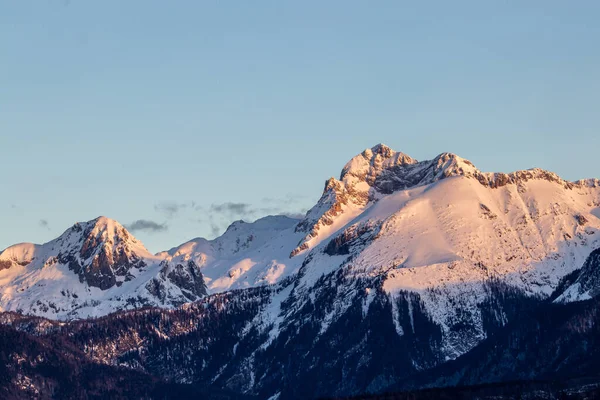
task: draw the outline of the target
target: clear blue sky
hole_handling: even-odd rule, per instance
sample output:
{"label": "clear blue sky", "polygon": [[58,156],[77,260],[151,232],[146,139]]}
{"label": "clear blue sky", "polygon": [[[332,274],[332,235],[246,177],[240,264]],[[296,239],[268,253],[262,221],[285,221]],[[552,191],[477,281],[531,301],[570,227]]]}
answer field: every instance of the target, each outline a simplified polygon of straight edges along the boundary
{"label": "clear blue sky", "polygon": [[486,171],[506,171],[536,167],[552,170],[569,179],[600,176],[600,2],[596,1],[304,1],[0,0],[0,223],[0,249],[19,241],[43,242],[55,238],[73,223],[105,215],[128,225],[137,220],[153,221],[167,228],[134,232],[153,252],[165,249],[197,236],[210,237],[238,217],[252,219],[265,212],[295,212],[308,208],[319,198],[325,178],[338,175],[346,160],[381,141],[418,159],[429,159],[444,151],[458,153]]}

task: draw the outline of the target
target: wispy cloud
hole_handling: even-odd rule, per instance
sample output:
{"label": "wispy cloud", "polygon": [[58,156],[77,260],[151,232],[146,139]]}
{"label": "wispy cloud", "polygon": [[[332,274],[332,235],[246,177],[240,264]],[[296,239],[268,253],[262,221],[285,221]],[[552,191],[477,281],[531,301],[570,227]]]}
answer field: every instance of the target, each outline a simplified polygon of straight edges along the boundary
{"label": "wispy cloud", "polygon": [[217,217],[241,219],[247,219],[251,220],[257,218],[269,215],[284,215],[293,218],[302,218],[306,210],[299,208],[285,207],[276,205],[264,206],[260,206],[258,207],[248,203],[239,203],[225,202],[227,203],[213,204],[207,210],[209,217]]}
{"label": "wispy cloud", "polygon": [[243,203],[226,202],[219,204],[212,204],[208,210],[212,213],[219,213],[234,216],[243,216],[256,213],[251,204]]}
{"label": "wispy cloud", "polygon": [[140,232],[140,231],[152,233],[167,231],[168,227],[165,222],[161,224],[150,220],[141,219],[135,221],[130,224],[125,226],[129,231],[134,232]]}
{"label": "wispy cloud", "polygon": [[193,210],[196,206],[195,202],[181,203],[172,201],[163,202],[159,203],[154,206],[155,211],[163,214],[170,219],[176,216],[180,212],[185,210],[189,208]]}

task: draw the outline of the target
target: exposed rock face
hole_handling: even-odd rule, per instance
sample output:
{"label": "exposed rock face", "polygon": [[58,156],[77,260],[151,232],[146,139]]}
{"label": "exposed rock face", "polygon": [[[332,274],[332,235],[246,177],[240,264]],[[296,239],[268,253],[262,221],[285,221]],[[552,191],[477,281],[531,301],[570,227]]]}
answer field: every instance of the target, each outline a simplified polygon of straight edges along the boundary
{"label": "exposed rock face", "polygon": [[[340,176],[340,180],[348,186],[356,186],[364,182],[371,186],[375,186],[376,181],[381,175],[385,171],[396,168],[404,168],[418,163],[418,161],[403,153],[394,151],[390,148],[382,144],[380,144],[370,149],[366,149],[359,155],[355,157],[346,164],[343,169]],[[363,190],[368,188],[364,187]]]}
{"label": "exposed rock face", "polygon": [[69,268],[79,276],[80,282],[86,282],[90,286],[105,290],[122,283],[123,279],[118,280],[118,276],[128,280],[132,277],[130,272],[133,268],[140,269],[147,265],[134,249],[138,243],[121,225],[104,217],[100,217],[84,225],[78,224],[74,225],[65,235],[69,238],[65,238],[61,244],[65,245],[58,255],[58,261],[69,266]]}
{"label": "exposed rock face", "polygon": [[292,257],[309,248],[311,239],[317,237],[322,228],[333,224],[333,219],[343,213],[349,208],[363,208],[371,201],[375,200],[375,193],[381,174],[392,168],[414,165],[417,161],[403,153],[394,151],[382,143],[370,149],[367,149],[348,162],[344,167],[338,180],[331,178],[326,182],[322,196],[318,202],[298,225],[296,231],[308,233],[290,255]]}
{"label": "exposed rock face", "polygon": [[12,266],[12,262],[9,260],[0,260],[0,270],[7,269],[8,269]]}
{"label": "exposed rock face", "polygon": [[310,210],[305,218],[296,227],[296,232],[309,232],[291,253],[290,258],[309,248],[308,241],[317,236],[321,228],[332,225],[333,219],[344,212],[344,207],[349,205],[349,203],[360,205],[365,205],[367,200],[364,195],[360,194],[353,190],[348,190],[343,183],[331,177],[326,183],[323,194],[317,205]]}
{"label": "exposed rock face", "polygon": [[341,233],[332,239],[330,241],[323,251],[330,255],[343,255],[352,253],[355,254],[359,252],[361,248],[366,246],[372,241],[376,239],[380,229],[380,225],[374,224],[356,224],[347,228]]}
{"label": "exposed rock face", "polygon": [[577,214],[575,217],[579,225],[584,226],[588,221],[588,219],[584,216],[580,214]]}
{"label": "exposed rock face", "polygon": [[166,277],[174,284],[179,287],[189,300],[193,301],[207,295],[207,288],[199,268],[193,260],[190,260],[186,263],[179,263],[172,267],[166,269]]}

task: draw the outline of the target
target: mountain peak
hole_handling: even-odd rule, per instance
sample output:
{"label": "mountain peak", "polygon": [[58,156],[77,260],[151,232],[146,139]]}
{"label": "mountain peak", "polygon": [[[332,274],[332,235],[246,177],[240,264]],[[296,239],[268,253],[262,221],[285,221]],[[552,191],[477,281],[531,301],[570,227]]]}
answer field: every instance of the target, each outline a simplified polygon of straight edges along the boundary
{"label": "mountain peak", "polygon": [[147,251],[141,243],[122,225],[117,221],[104,216],[100,216],[92,220],[85,222],[80,222],[76,223],[62,235],[57,239],[61,242],[69,246],[74,245],[79,249],[79,243],[83,242],[82,253],[95,252],[99,247],[104,246],[112,247],[121,246],[136,248],[139,252],[146,253]]}
{"label": "mountain peak", "polygon": [[109,225],[121,225],[116,220],[109,218],[105,216],[98,216],[98,217],[88,222],[98,225],[108,226]]}
{"label": "mountain peak", "polygon": [[93,226],[94,230],[101,231],[112,231],[110,232],[119,231],[127,231],[118,221],[104,216],[100,216],[94,219],[80,224],[88,226]]}
{"label": "mountain peak", "polygon": [[362,181],[366,181],[370,186],[382,171],[400,165],[416,164],[416,160],[404,153],[395,151],[384,144],[380,143],[352,158],[343,168],[339,179],[346,184],[354,185]]}
{"label": "mountain peak", "polygon": [[49,243],[56,255],[59,262],[67,266],[80,277],[81,282],[85,281],[91,286],[96,286],[103,290],[111,287],[120,282],[119,277],[130,278],[130,270],[142,268],[146,263],[142,260],[153,257],[146,248],[117,221],[106,217],[101,216],[89,221],[76,223],[58,238]]}
{"label": "mountain peak", "polygon": [[[370,149],[373,154],[379,154],[387,158],[389,158],[395,151],[388,146],[382,143],[379,143]],[[367,150],[364,151],[368,151],[368,148]]]}

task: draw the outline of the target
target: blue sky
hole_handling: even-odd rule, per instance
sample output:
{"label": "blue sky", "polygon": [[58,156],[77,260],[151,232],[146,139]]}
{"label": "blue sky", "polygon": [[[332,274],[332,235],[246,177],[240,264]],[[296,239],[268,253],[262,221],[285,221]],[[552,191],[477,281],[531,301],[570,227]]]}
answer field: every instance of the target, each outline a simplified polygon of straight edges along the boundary
{"label": "blue sky", "polygon": [[600,3],[596,1],[432,1],[416,2],[392,1],[179,1],[131,0],[0,0],[0,175],[2,191],[0,198],[0,249],[19,241],[43,242],[52,239],[74,223],[105,215],[127,224],[140,219],[156,222],[165,229],[135,231],[151,251],[163,250],[197,236],[211,237],[236,218],[252,219],[266,212],[298,212],[311,206],[319,197],[326,177],[337,176],[347,159],[381,141],[418,159],[429,159],[444,151],[458,153],[485,171],[507,171],[537,167],[553,170],[568,179],[600,176],[600,50]]}

